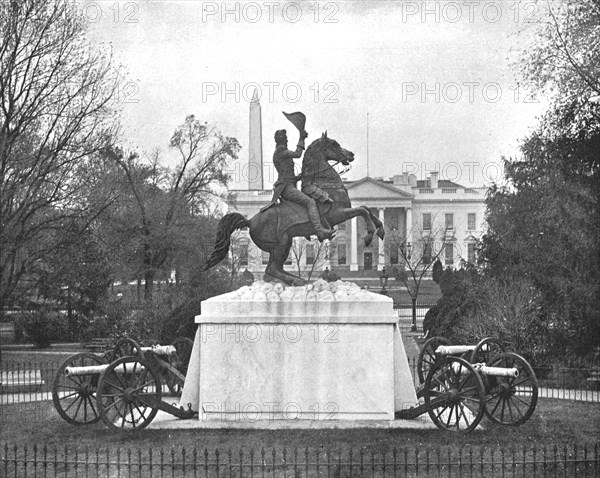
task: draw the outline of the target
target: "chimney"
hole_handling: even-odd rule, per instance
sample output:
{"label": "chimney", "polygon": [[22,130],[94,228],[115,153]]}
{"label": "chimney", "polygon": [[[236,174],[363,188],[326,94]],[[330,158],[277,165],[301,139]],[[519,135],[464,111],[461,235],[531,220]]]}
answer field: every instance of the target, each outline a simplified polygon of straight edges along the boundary
{"label": "chimney", "polygon": [[434,189],[438,187],[438,177],[439,173],[437,172],[431,172],[430,175],[430,186],[433,190]]}
{"label": "chimney", "polygon": [[416,175],[412,174],[411,173],[408,177],[408,181],[410,186],[412,187],[416,187],[417,185],[417,179]]}
{"label": "chimney", "polygon": [[403,176],[401,175],[395,175],[392,177],[393,185],[396,186],[400,186],[406,183],[403,180]]}

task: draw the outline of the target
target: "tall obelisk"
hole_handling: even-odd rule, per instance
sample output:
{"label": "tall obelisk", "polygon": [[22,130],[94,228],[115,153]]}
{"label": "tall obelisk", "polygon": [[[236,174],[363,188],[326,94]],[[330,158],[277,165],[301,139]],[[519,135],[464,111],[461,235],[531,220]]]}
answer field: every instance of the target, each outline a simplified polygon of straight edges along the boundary
{"label": "tall obelisk", "polygon": [[262,131],[261,108],[257,89],[255,89],[249,108],[249,153],[248,176],[248,190],[263,190],[264,186],[263,181],[263,165],[262,142]]}

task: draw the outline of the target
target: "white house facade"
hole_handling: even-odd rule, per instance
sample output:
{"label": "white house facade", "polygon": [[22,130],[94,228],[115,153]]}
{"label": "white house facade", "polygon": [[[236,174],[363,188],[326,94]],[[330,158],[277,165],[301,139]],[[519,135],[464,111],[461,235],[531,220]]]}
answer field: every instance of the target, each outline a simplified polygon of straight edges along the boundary
{"label": "white house facade", "polygon": [[[466,262],[475,263],[475,244],[484,231],[485,188],[467,188],[448,180],[438,179],[438,174],[433,172],[427,180],[417,180],[415,176],[406,174],[396,175],[387,180],[367,177],[357,181],[345,182],[353,206],[365,205],[385,224],[386,237],[382,241],[376,236],[368,247],[364,245],[365,225],[361,218],[354,218],[337,226],[336,236],[326,247],[325,252],[316,240],[309,242],[302,238],[298,238],[288,260],[288,269],[314,267],[315,271],[327,267],[341,274],[345,271],[376,270],[402,263],[401,249],[418,245],[421,252],[434,258],[440,250],[439,259],[445,267],[459,268]],[[250,218],[271,201],[272,190],[233,190],[235,199],[229,206],[230,212],[235,211]],[[264,269],[268,257],[251,242],[247,231],[242,231],[235,239],[241,267],[260,274]]]}

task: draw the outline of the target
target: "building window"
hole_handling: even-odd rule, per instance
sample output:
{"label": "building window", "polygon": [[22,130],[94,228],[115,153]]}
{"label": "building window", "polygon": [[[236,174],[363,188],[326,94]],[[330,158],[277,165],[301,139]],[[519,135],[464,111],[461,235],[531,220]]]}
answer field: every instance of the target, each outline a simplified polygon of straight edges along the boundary
{"label": "building window", "polygon": [[240,245],[239,252],[240,266],[247,266],[248,264],[248,243],[243,243],[241,244]]}
{"label": "building window", "polygon": [[345,230],[347,229],[346,222],[346,221],[343,222],[337,225],[337,229],[341,231]]}
{"label": "building window", "polygon": [[424,264],[430,264],[432,260],[432,246],[431,242],[425,242],[423,245],[423,260]]}
{"label": "building window", "polygon": [[396,265],[399,264],[399,248],[397,248],[393,247],[390,253],[390,262],[392,265]]}
{"label": "building window", "polygon": [[306,265],[310,265],[314,264],[315,260],[315,251],[314,244],[310,243],[309,243],[307,244],[306,245]]}
{"label": "building window", "polygon": [[400,217],[399,210],[396,208],[392,208],[388,210],[386,226],[387,224],[391,230],[397,230],[399,229],[400,221]]}
{"label": "building window", "polygon": [[346,244],[341,243],[337,245],[337,261],[338,265],[346,265],[347,261],[346,250]]}
{"label": "building window", "polygon": [[453,218],[454,217],[453,213],[446,213],[445,216],[445,229],[447,230],[451,229],[450,230],[454,229],[454,225]]}
{"label": "building window", "polygon": [[467,219],[467,229],[471,231],[476,230],[476,214],[474,213],[469,213]]}
{"label": "building window", "polygon": [[262,259],[262,264],[265,265],[269,263],[269,253],[265,251],[261,251]]}
{"label": "building window", "polygon": [[423,230],[426,231],[430,231],[431,229],[431,213],[423,213]]}
{"label": "building window", "polygon": [[467,246],[467,261],[471,264],[475,264],[476,262],[476,244],[474,243],[469,243]]}
{"label": "building window", "polygon": [[454,264],[454,248],[452,243],[448,243],[447,245],[446,243],[445,254],[445,265],[448,266],[453,266]]}

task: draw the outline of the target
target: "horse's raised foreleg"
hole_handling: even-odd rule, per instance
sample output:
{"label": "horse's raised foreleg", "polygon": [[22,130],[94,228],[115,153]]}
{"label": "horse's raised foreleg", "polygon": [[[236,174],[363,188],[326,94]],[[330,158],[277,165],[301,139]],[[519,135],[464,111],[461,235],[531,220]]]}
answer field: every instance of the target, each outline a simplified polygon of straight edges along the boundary
{"label": "horse's raised foreleg", "polygon": [[373,216],[367,206],[361,206],[358,208],[365,212],[362,216],[365,222],[367,233],[364,238],[365,246],[369,246],[371,243],[376,229],[372,218]]}
{"label": "horse's raised foreleg", "polygon": [[362,206],[358,207],[342,208],[332,214],[332,223],[338,224],[350,219],[358,216],[362,217],[365,222],[367,232],[364,238],[365,246],[369,246],[371,243],[376,230],[375,225],[372,219],[372,216],[369,210],[366,206]]}
{"label": "horse's raised foreleg", "polygon": [[371,217],[371,218],[375,225],[377,234],[380,239],[384,239],[385,234],[384,225],[379,219],[376,215],[375,215],[367,208]]}

